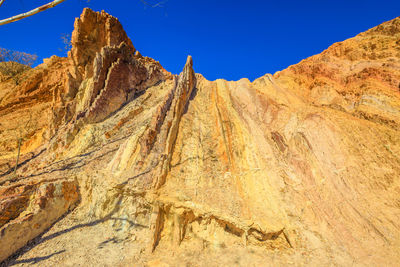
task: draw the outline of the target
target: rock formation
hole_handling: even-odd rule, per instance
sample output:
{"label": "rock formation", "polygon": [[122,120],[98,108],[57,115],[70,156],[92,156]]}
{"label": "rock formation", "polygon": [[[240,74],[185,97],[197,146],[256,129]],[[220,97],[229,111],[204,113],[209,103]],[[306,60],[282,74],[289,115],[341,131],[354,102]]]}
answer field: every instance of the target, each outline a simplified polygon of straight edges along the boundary
{"label": "rock formation", "polygon": [[[317,265],[353,265],[397,266],[400,258],[400,17],[382,24],[353,38],[333,45],[323,52],[273,75],[268,74],[251,82],[247,78],[236,81],[209,81],[194,71],[190,55],[180,75],[168,73],[156,60],[143,56],[136,50],[117,19],[104,12],[98,13],[86,8],[75,22],[71,50],[66,58],[52,57],[34,69],[23,69],[12,77],[1,74],[0,91],[0,248],[0,260],[5,264],[37,263],[50,266],[71,265],[143,266],[210,265]],[[18,138],[22,140],[19,162],[15,172]]]}

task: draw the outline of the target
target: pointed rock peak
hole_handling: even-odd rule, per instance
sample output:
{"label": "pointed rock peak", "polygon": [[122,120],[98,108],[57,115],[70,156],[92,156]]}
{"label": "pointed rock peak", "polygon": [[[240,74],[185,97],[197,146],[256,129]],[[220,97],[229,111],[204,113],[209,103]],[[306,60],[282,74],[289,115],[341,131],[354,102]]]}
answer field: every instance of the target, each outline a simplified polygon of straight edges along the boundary
{"label": "pointed rock peak", "polygon": [[195,85],[196,82],[195,73],[193,69],[193,61],[191,56],[189,55],[187,58],[187,60],[182,72],[180,75],[180,79],[183,84],[184,82],[186,89],[185,89],[188,93],[189,91],[189,95]]}
{"label": "pointed rock peak", "polygon": [[191,55],[188,55],[187,60],[185,66],[189,66],[191,69],[193,66],[193,60]]}
{"label": "pointed rock peak", "polygon": [[193,63],[192,57],[189,55],[188,55],[186,63],[183,69],[183,75],[186,76],[194,76]]}
{"label": "pointed rock peak", "polygon": [[123,41],[127,44],[132,54],[136,51],[131,41],[124,30],[118,19],[110,15],[104,11],[96,12],[88,8],[85,8],[80,17],[75,19],[74,30],[71,37],[72,50],[69,53],[69,58],[73,61],[74,65],[78,67],[78,71],[83,75],[85,71],[85,66],[91,63],[95,57],[97,52],[100,52],[103,47],[108,46],[119,46]]}

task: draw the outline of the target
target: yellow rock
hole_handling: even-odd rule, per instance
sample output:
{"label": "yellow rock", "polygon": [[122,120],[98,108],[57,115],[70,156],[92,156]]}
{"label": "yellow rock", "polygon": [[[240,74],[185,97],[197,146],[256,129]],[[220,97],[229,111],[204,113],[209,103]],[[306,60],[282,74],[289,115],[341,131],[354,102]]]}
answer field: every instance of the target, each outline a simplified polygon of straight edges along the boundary
{"label": "yellow rock", "polygon": [[[273,75],[267,74],[251,82],[247,78],[236,81],[209,81],[194,72],[194,60],[189,56],[181,74],[175,76],[163,69],[159,63],[138,53],[117,20],[104,12],[98,14],[86,8],[75,24],[72,50],[67,59],[54,57],[34,69],[23,72],[24,83],[10,87],[8,80],[0,82],[0,220],[0,244],[16,242],[0,253],[1,261],[38,235],[80,201],[73,212],[52,227],[61,230],[20,256],[21,261],[47,252],[53,265],[79,265],[165,266],[196,265],[202,266],[261,265],[352,265],[395,266],[400,260],[400,75],[400,53],[398,49],[400,34],[400,17],[385,23],[346,41],[335,44],[323,52]],[[14,173],[18,135],[23,139],[20,164]],[[61,254],[55,248],[69,248]],[[92,32],[97,38],[88,39]],[[69,246],[78,243],[79,249]],[[23,127],[26,120],[31,126]]]}

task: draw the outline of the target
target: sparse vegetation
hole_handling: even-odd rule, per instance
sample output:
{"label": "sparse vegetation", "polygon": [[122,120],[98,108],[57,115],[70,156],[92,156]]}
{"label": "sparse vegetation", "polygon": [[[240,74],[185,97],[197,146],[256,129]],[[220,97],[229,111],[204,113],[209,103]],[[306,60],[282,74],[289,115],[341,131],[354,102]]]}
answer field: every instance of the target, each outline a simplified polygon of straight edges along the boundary
{"label": "sparse vegetation", "polygon": [[68,53],[68,51],[72,48],[71,39],[71,35],[69,34],[62,34],[61,37],[62,42],[63,46],[63,47],[58,49],[62,52]]}
{"label": "sparse vegetation", "polygon": [[37,59],[37,55],[27,53],[3,48],[0,47],[0,62],[12,61],[15,62],[25,65],[30,66],[32,66]]}
{"label": "sparse vegetation", "polygon": [[11,50],[6,49],[0,47],[0,80],[13,79],[16,85],[19,84],[18,74],[30,69],[31,67],[37,59],[37,55],[30,54],[22,52]]}

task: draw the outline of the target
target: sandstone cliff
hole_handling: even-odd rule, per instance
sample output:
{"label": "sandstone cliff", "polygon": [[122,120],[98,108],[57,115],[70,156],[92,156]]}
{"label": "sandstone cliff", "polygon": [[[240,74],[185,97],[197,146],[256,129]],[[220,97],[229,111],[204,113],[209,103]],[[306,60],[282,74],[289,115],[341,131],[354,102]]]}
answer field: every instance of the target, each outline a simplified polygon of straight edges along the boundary
{"label": "sandstone cliff", "polygon": [[[34,69],[24,69],[11,76],[0,74],[0,257],[4,265],[31,263],[48,266],[73,265],[167,266],[270,265],[361,265],[397,266],[400,258],[400,17],[385,23],[346,41],[334,44],[325,51],[273,75],[267,74],[252,82],[247,79],[236,81],[209,81],[194,72],[194,64],[190,55],[180,75],[168,73],[156,60],[143,56],[136,50],[117,19],[104,12],[98,13],[86,8],[75,22],[71,50],[66,58],[52,57]],[[14,171],[19,137],[23,140],[18,168]]]}

